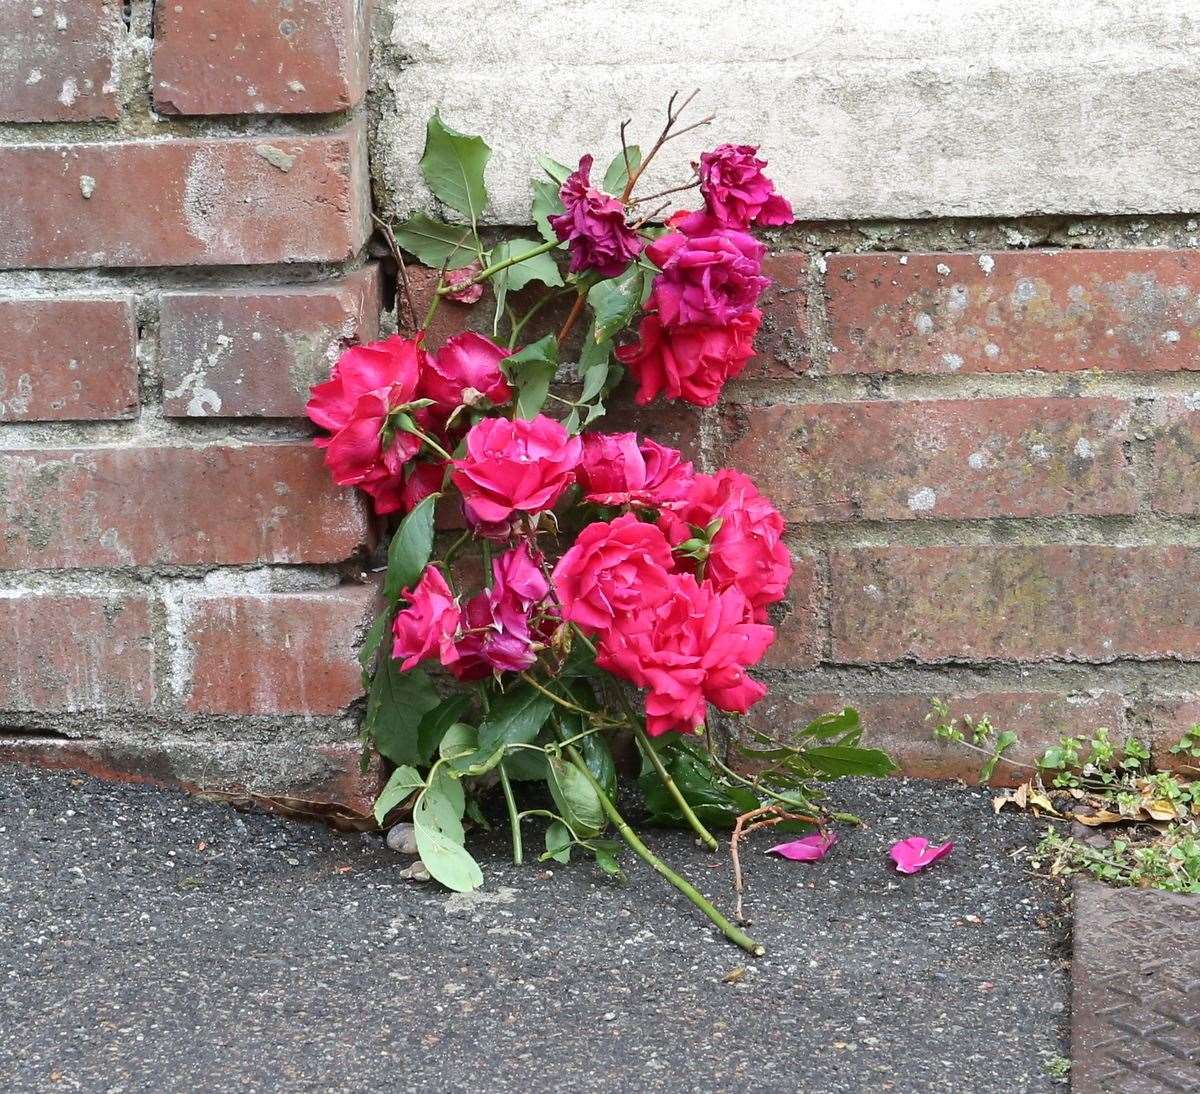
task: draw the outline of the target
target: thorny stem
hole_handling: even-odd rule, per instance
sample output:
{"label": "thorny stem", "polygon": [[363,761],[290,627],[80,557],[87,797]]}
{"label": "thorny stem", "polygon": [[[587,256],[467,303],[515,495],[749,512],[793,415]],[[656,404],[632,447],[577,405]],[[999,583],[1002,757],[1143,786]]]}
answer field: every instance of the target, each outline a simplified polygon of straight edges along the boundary
{"label": "thorny stem", "polygon": [[[390,226],[376,214],[372,213],[372,219],[383,236],[390,253],[397,265],[401,283],[408,310],[409,322],[415,326],[416,320],[416,311],[407,274],[406,266],[400,249]],[[400,311],[397,305],[397,313]]]}
{"label": "thorny stem", "polygon": [[465,288],[480,283],[510,267],[547,252],[560,246],[560,242],[556,239],[545,243],[535,248],[486,267],[469,281],[454,286],[448,285],[440,285],[437,291],[438,295],[445,295],[452,291],[460,291]]}
{"label": "thorny stem", "polygon": [[636,720],[632,720],[634,732],[644,755],[648,758],[666,789],[680,810],[683,816],[698,837],[710,851],[716,851],[719,845],[717,840],[708,830],[697,816],[673,780],[641,724]]}
{"label": "thorny stem", "polygon": [[515,865],[521,865],[523,861],[523,847],[521,831],[521,822],[509,776],[502,763],[498,769],[501,784],[505,799],[510,822],[512,837],[513,861]]}
{"label": "thorny stem", "polygon": [[559,344],[563,342],[572,330],[582,311],[587,293],[582,288],[578,293],[575,301],[557,337]]}
{"label": "thorny stem", "polygon": [[566,746],[565,750],[571,761],[591,785],[609,819],[621,837],[640,858],[686,897],[730,940],[754,956],[759,957],[765,955],[765,947],[752,939],[723,915],[691,884],[669,867],[650,850],[631,829],[573,746]]}

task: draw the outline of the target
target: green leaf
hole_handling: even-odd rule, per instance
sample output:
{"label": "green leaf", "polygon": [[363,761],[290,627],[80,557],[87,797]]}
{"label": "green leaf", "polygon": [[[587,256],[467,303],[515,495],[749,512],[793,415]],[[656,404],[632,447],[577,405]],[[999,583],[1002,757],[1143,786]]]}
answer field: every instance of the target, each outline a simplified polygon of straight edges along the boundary
{"label": "green leaf", "polygon": [[375,803],[374,810],[375,819],[382,826],[387,815],[414,792],[424,786],[424,780],[412,766],[402,765],[395,769]]}
{"label": "green leaf", "polygon": [[579,750],[586,765],[607,796],[611,799],[615,792],[616,784],[616,772],[614,760],[607,740],[601,734],[593,733],[579,741]]}
{"label": "green leaf", "polygon": [[428,121],[425,149],[420,162],[421,170],[434,196],[469,219],[475,226],[488,202],[484,173],[491,151],[482,138],[463,134],[447,127],[436,113]]}
{"label": "green leaf", "polygon": [[[748,789],[722,784],[704,758],[681,742],[657,747],[658,753],[680,792],[703,822],[731,826],[739,815],[761,805],[757,796]],[[679,827],[687,826],[684,818],[651,764],[646,760],[638,782],[654,823]]]}
{"label": "green leaf", "polygon": [[593,853],[597,864],[604,873],[621,881],[625,881],[625,875],[621,868],[617,859],[609,850],[593,848]]}
{"label": "green leaf", "polygon": [[395,763],[415,765],[421,761],[418,745],[418,728],[424,715],[438,705],[439,698],[427,674],[419,668],[404,673],[392,657],[384,657],[377,668],[368,697],[365,728],[381,754]]}
{"label": "green leaf", "polygon": [[446,733],[454,724],[459,722],[470,705],[470,696],[459,694],[448,698],[424,714],[418,725],[418,755],[420,764],[427,764],[437,750]]}
{"label": "green leaf", "polygon": [[523,781],[539,781],[547,778],[546,756],[543,752],[523,748],[510,751],[503,757],[502,766],[511,779]]}
{"label": "green leaf", "polygon": [[387,573],[384,588],[385,597],[391,602],[397,602],[403,589],[411,589],[418,583],[430,559],[433,544],[435,511],[439,494],[432,494],[423,499],[405,516],[393,538],[389,548]]}
{"label": "green leaf", "polygon": [[392,623],[392,608],[388,607],[375,618],[370,627],[364,640],[358,656],[359,663],[365,673],[369,672],[377,651],[384,637],[388,632]]}
{"label": "green leaf", "polygon": [[547,785],[561,816],[578,838],[598,835],[604,828],[606,821],[604,810],[594,788],[583,773],[560,755],[549,755]]}
{"label": "green leaf", "polygon": [[885,776],[898,769],[886,752],[876,749],[842,746],[824,746],[803,750],[803,758],[826,777],[837,777],[845,775]]}
{"label": "green leaf", "polygon": [[[535,280],[551,287],[558,287],[563,285],[561,274],[550,252],[545,252],[500,271],[491,280],[496,299],[496,317],[493,330],[498,329],[499,321],[503,313],[509,291],[517,292]],[[540,245],[538,241],[521,238],[500,243],[491,251],[490,264],[496,264],[536,249]]]}
{"label": "green leaf", "polygon": [[464,834],[461,821],[465,806],[461,785],[439,768],[429,785],[417,801],[413,814],[414,833],[421,860],[434,878],[451,890],[464,893],[479,888],[484,880],[478,864],[463,848]]}
{"label": "green leaf", "polygon": [[545,836],[545,840],[547,855],[554,860],[564,864],[569,863],[571,851],[572,839],[571,832],[561,821],[555,820],[548,826]]}
{"label": "green leaf", "polygon": [[498,746],[517,743],[528,744],[534,741],[550,714],[553,704],[551,700],[527,684],[521,684],[492,702],[491,709],[479,728],[479,751],[485,757],[491,754]]}
{"label": "green leaf", "polygon": [[416,214],[394,230],[395,239],[400,247],[414,256],[421,263],[434,269],[448,268],[453,269],[467,265],[478,257],[472,242],[472,232],[462,227],[449,225],[433,219],[423,212]]}
{"label": "green leaf", "polygon": [[856,745],[861,737],[862,729],[859,713],[854,708],[846,708],[841,711],[820,716],[796,735],[801,739],[809,738],[821,740],[837,739],[837,744]]}
{"label": "green leaf", "polygon": [[[604,176],[602,188],[608,194],[619,197],[623,192],[629,177],[626,165],[624,152],[617,154],[609,165]],[[642,160],[641,152],[639,146],[628,146],[629,165],[636,171]]]}
{"label": "green leaf", "polygon": [[517,403],[517,417],[529,419],[537,415],[544,404],[557,368],[557,341],[552,333],[502,361],[502,366],[518,390]]}
{"label": "green leaf", "polygon": [[641,304],[643,283],[643,270],[636,264],[617,278],[599,282],[590,289],[588,296],[588,302],[595,314],[591,337],[599,343],[608,340],[628,325]]}
{"label": "green leaf", "polygon": [[572,169],[545,155],[538,155],[539,164],[554,183],[560,187],[567,177],[572,173]]}
{"label": "green leaf", "polygon": [[473,753],[478,745],[478,736],[475,728],[467,724],[459,722],[452,725],[446,730],[439,745],[439,754],[442,759],[450,760]]}
{"label": "green leaf", "polygon": [[546,241],[556,241],[558,237],[548,221],[550,217],[562,214],[565,210],[559,194],[560,184],[549,180],[537,179],[531,181],[533,193],[531,208],[531,218],[537,226],[539,232]]}

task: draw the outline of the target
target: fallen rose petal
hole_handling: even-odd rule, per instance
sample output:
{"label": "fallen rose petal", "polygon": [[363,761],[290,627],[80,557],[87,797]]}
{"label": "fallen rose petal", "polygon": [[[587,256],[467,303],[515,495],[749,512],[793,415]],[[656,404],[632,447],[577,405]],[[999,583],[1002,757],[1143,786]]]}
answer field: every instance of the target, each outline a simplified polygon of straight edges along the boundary
{"label": "fallen rose petal", "polygon": [[776,854],[793,861],[820,861],[825,857],[838,838],[835,833],[820,833],[769,848],[767,853]]}
{"label": "fallen rose petal", "polygon": [[953,841],[934,847],[924,837],[911,837],[893,844],[888,853],[895,864],[898,871],[905,874],[914,874],[951,852],[954,847]]}

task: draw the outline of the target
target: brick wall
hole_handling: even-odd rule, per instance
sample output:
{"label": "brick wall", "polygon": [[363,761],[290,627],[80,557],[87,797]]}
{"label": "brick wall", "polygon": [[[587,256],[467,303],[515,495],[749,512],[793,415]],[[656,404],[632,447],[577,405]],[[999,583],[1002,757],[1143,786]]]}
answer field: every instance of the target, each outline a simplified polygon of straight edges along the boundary
{"label": "brick wall", "polygon": [[[0,756],[258,794],[362,804],[373,783],[358,776],[355,735],[362,704],[353,652],[376,596],[364,574],[373,530],[358,499],[330,485],[300,414],[306,389],[348,339],[374,336],[380,323],[381,273],[367,256],[372,172],[383,208],[404,213],[423,199],[406,181],[419,148],[404,135],[445,91],[483,105],[449,118],[464,129],[502,124],[508,100],[480,91],[487,71],[451,71],[478,43],[445,48],[446,59],[408,61],[449,26],[436,4],[386,5],[377,23],[371,118],[367,106],[368,18],[359,0],[152,4],[147,0],[43,0],[42,4],[0,3],[0,421]],[[797,571],[764,672],[772,691],[752,717],[774,731],[845,702],[862,708],[870,735],[918,774],[969,775],[975,765],[930,743],[923,718],[931,696],[1019,731],[1028,754],[1066,730],[1148,731],[1161,745],[1200,717],[1200,540],[1195,525],[1200,483],[1200,262],[1182,174],[1168,190],[1132,186],[1127,162],[1105,185],[1131,198],[1097,205],[1060,169],[1038,201],[1029,175],[1016,199],[989,173],[962,199],[930,200],[939,178],[918,164],[893,186],[877,172],[841,194],[830,164],[813,190],[794,126],[738,85],[717,91],[768,146],[781,142],[790,198],[813,220],[777,237],[761,354],[713,411],[617,403],[612,427],[637,428],[684,449],[708,469],[726,461],[752,474],[785,511]],[[549,97],[529,110],[553,115],[554,151],[567,160],[592,144],[598,105],[572,134]],[[519,218],[517,190],[500,179],[501,216]],[[1005,218],[1014,205],[1090,214]],[[1066,147],[1049,131],[1024,134],[1029,149]],[[1141,125],[1142,177],[1161,176]],[[650,90],[603,119],[650,111]],[[974,219],[895,219],[960,208]],[[589,46],[578,33],[562,49],[585,62]],[[440,331],[470,314],[444,305]],[[511,140],[495,162],[514,171]],[[920,80],[902,85],[924,103]]]}
{"label": "brick wall", "polygon": [[355,736],[361,695],[354,649],[376,598],[362,571],[372,529],[360,500],[331,486],[301,415],[306,390],[346,342],[378,333],[380,272],[366,257],[370,207],[366,138],[367,13],[361,0],[205,4],[104,0],[0,2],[0,390],[0,756],[214,789],[355,805],[369,801],[373,776],[360,777]]}

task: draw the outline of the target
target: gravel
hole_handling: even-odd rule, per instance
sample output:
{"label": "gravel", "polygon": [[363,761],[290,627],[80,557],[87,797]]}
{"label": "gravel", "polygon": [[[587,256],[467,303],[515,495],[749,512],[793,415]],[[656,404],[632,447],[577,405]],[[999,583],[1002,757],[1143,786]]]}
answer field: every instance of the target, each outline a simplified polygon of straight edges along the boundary
{"label": "gravel", "polygon": [[[769,950],[756,962],[718,936],[675,891],[627,855],[628,886],[612,884],[590,863],[512,866],[504,832],[474,840],[487,888],[465,897],[398,876],[414,860],[388,850],[381,835],[344,834],[139,786],[113,785],[67,774],[0,766],[0,1089],[7,1091],[408,1090],[853,1091],[1062,1090],[1044,1072],[1047,1059],[1066,1054],[1069,920],[1059,888],[1031,876],[1013,852],[1037,839],[1036,824],[1018,814],[992,815],[985,792],[919,781],[844,781],[836,787],[836,804],[866,818],[867,829],[846,829],[825,863],[796,863],[761,854],[775,839],[756,834],[743,854],[751,931]],[[681,833],[652,831],[651,844],[727,910],[732,907],[727,856],[708,856]],[[887,845],[912,834],[956,841],[956,851],[923,874],[903,878],[887,868]]]}

